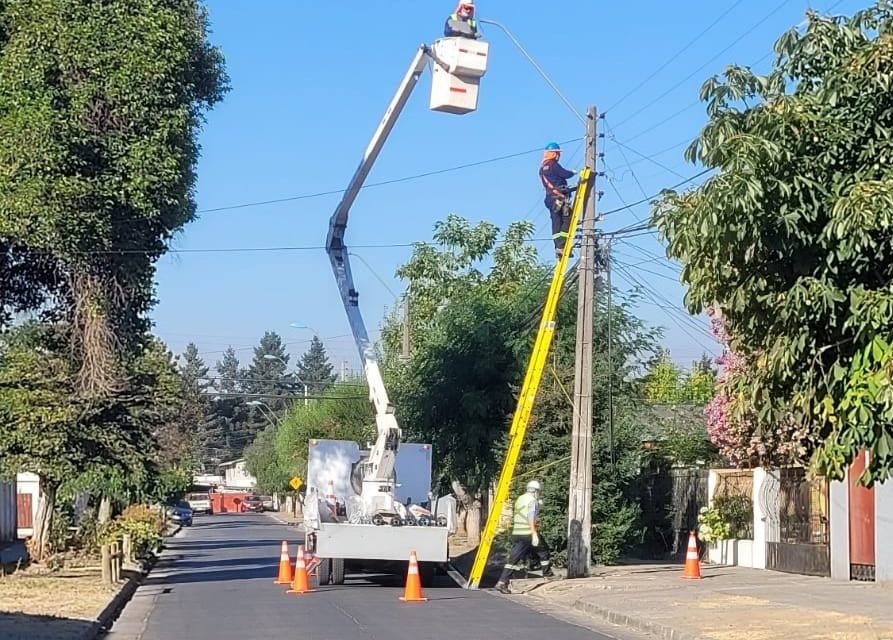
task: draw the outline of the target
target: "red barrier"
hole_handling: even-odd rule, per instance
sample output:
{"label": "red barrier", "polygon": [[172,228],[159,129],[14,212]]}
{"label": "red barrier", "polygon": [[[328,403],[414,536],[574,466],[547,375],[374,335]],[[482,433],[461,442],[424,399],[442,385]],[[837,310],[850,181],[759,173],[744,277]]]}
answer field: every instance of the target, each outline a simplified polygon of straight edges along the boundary
{"label": "red barrier", "polygon": [[215,493],[210,493],[210,496],[214,513],[241,513],[241,504],[244,499],[251,494],[247,492],[231,493]]}

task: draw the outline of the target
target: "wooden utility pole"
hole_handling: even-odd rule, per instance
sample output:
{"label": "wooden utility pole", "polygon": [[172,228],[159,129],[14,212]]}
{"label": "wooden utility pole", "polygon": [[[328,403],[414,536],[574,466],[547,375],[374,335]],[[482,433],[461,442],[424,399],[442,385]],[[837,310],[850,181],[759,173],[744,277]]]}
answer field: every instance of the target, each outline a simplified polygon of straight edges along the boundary
{"label": "wooden utility pole", "polygon": [[[590,574],[591,562],[592,430],[592,372],[595,262],[596,238],[595,232],[597,192],[593,183],[583,212],[581,256],[578,267],[578,298],[573,423],[568,518],[568,578],[584,577]],[[587,111],[585,165],[592,170],[593,182],[597,173],[597,113],[595,107],[590,106]]]}

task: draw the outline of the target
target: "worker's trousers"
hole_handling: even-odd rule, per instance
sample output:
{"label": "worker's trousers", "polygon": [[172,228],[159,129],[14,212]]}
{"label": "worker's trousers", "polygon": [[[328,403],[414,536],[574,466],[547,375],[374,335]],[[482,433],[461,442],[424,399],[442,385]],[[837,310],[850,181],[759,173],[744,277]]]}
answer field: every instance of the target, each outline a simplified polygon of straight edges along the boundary
{"label": "worker's trousers", "polygon": [[549,573],[550,565],[550,552],[542,537],[539,538],[539,546],[533,547],[531,535],[511,535],[512,545],[507,562],[499,579],[500,583],[505,583],[512,578],[515,572],[524,569],[528,558],[532,556],[537,557],[544,573]]}
{"label": "worker's trousers", "polygon": [[551,218],[552,236],[555,247],[556,255],[560,255],[563,251],[568,237],[569,225],[570,221],[569,208],[567,205],[568,200],[560,200],[551,198],[546,200],[546,205],[549,210]]}

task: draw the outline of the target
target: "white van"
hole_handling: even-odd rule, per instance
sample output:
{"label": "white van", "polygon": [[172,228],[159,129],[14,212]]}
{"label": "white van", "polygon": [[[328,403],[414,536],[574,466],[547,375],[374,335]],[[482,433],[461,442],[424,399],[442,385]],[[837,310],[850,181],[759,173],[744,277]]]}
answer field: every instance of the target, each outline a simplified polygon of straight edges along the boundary
{"label": "white van", "polygon": [[212,502],[208,493],[189,493],[186,497],[189,506],[195,514],[201,513],[211,515],[213,514]]}

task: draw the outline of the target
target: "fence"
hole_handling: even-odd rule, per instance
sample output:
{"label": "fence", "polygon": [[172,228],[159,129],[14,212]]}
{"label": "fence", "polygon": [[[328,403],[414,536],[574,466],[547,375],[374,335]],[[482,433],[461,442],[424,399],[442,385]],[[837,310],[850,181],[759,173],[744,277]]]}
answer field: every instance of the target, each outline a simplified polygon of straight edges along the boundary
{"label": "fence", "polygon": [[774,502],[769,510],[772,528],[776,531],[777,540],[767,542],[767,568],[792,573],[830,577],[829,517],[829,486],[827,480],[820,478],[810,478],[803,468],[780,469],[777,494],[769,496]]}
{"label": "fence", "polygon": [[643,523],[645,528],[641,552],[645,554],[680,559],[685,553],[689,532],[697,527],[697,521],[700,508],[708,504],[708,493],[709,473],[707,469],[691,468],[679,468],[644,473],[640,478],[640,495]]}
{"label": "fence", "polygon": [[718,509],[730,526],[730,538],[736,539],[752,540],[754,536],[753,527],[754,522],[753,511],[753,471],[748,469],[744,470],[723,470],[717,469],[712,471],[711,505]]}

